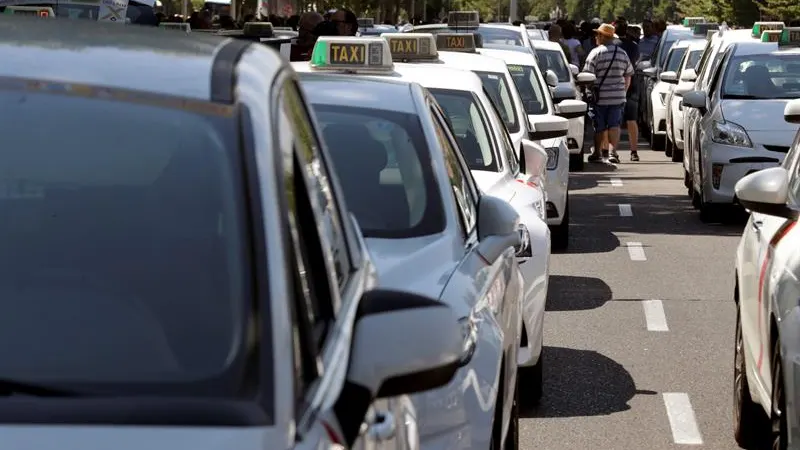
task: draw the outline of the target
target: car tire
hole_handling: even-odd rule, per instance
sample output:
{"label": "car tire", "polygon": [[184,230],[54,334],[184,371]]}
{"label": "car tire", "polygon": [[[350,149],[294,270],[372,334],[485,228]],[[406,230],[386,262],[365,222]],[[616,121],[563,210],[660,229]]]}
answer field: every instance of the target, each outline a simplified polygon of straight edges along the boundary
{"label": "car tire", "polygon": [[702,223],[715,223],[720,222],[721,212],[722,207],[719,205],[708,203],[702,200],[701,196],[698,211],[699,209],[699,217]]}
{"label": "car tire", "polygon": [[746,362],[744,352],[740,310],[737,303],[737,312],[734,357],[734,382],[733,390],[734,396],[733,422],[734,437],[738,445],[743,448],[757,448],[761,442],[766,418],[762,408],[751,399],[746,373]]}
{"label": "car tire", "polygon": [[561,251],[568,249],[569,239],[569,224],[570,220],[569,211],[569,195],[567,195],[565,202],[565,208],[561,224],[552,226],[550,229],[551,233],[551,246],[552,250]]}
{"label": "car tire", "polygon": [[787,450],[788,446],[788,426],[786,415],[786,404],[782,363],[780,351],[780,342],[776,339],[772,353],[772,395],[770,419],[770,448],[774,450]]}
{"label": "car tire", "polygon": [[684,168],[684,186],[689,190],[689,194],[691,197],[691,176],[689,172]]}
{"label": "car tire", "polygon": [[684,157],[683,150],[676,147],[675,147],[673,143],[673,147],[671,157],[671,161],[674,162],[682,162]]}
{"label": "car tire", "polygon": [[652,132],[650,141],[652,150],[657,151],[664,151],[665,147],[666,135],[658,135]]}
{"label": "car tire", "polygon": [[543,365],[544,353],[542,352],[535,366],[518,367],[518,389],[520,393],[519,397],[525,407],[534,407],[539,404],[543,393]]}
{"label": "car tire", "polygon": [[517,381],[513,402],[509,419],[509,425],[506,436],[504,450],[518,450],[519,448],[519,381]]}
{"label": "car tire", "polygon": [[569,171],[578,172],[584,170],[584,160],[583,153],[576,154],[569,154]]}
{"label": "car tire", "polygon": [[675,149],[675,147],[672,141],[672,140],[667,137],[665,140],[664,150],[665,152],[665,156],[669,157],[671,158]]}

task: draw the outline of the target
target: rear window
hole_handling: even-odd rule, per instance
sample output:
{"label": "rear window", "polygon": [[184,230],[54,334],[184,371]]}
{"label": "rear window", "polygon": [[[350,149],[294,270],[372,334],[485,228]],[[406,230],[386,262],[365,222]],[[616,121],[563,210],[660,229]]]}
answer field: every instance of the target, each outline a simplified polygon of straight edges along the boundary
{"label": "rear window", "polygon": [[521,129],[517,119],[517,114],[510,87],[504,74],[499,72],[489,72],[475,71],[481,80],[484,88],[497,108],[507,128],[510,133],[516,133]]}
{"label": "rear window", "polygon": [[687,50],[688,49],[685,47],[673,49],[670,53],[666,65],[666,71],[676,71],[680,68],[680,63],[683,57]]}
{"label": "rear window", "polygon": [[537,75],[535,68],[530,66],[516,65],[509,64],[508,67],[521,98],[527,115],[548,114],[548,107],[546,95],[543,89],[543,81]]}
{"label": "rear window", "polygon": [[392,111],[344,106],[315,104],[314,109],[341,184],[343,188],[347,207],[354,213],[365,237],[382,238],[407,238],[437,233],[445,229],[441,203],[431,165],[429,151],[418,116]]}
{"label": "rear window", "polygon": [[538,65],[543,74],[548,70],[552,70],[556,75],[559,82],[571,82],[569,69],[564,59],[564,53],[560,50],[548,50],[536,49]]}
{"label": "rear window", "polygon": [[176,383],[185,391],[210,396],[236,395],[241,386],[235,379],[244,357],[246,307],[250,303],[246,229],[238,175],[237,143],[231,140],[238,128],[234,118],[148,104],[0,89],[0,238],[4,252],[0,253],[0,343],[0,376],[32,383],[98,385],[111,394],[134,389],[174,394]]}
{"label": "rear window", "polygon": [[445,113],[464,157],[471,171],[472,170],[498,171],[498,165],[494,153],[491,134],[477,99],[472,92],[442,89],[429,89]]}
{"label": "rear window", "polygon": [[687,57],[686,68],[691,68],[696,70],[701,57],[704,50],[693,50],[689,52]]}

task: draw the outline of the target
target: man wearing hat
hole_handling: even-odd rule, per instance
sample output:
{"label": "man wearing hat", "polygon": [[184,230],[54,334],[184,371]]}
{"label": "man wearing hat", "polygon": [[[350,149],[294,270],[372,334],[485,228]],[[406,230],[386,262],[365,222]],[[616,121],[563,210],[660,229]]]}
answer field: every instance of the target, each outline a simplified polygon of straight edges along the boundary
{"label": "man wearing hat", "polygon": [[[596,76],[594,91],[595,95],[593,108],[595,132],[595,139],[594,152],[588,157],[589,162],[609,161],[615,163],[619,162],[617,150],[627,91],[634,71],[633,67],[625,51],[614,42],[617,38],[614,25],[603,23],[595,31],[595,40],[597,45],[587,56],[584,71],[592,73]],[[639,159],[636,153],[632,153],[631,158],[634,162]]]}

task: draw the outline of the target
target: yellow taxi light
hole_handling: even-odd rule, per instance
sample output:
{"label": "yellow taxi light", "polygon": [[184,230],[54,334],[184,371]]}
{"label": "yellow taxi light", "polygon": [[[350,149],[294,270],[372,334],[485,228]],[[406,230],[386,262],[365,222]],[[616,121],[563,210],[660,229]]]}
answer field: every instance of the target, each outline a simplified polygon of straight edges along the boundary
{"label": "yellow taxi light", "polygon": [[313,49],[310,64],[311,69],[317,71],[333,71],[349,73],[381,73],[393,70],[393,63],[388,42],[380,37],[371,38],[355,37],[321,36],[317,41]]}
{"label": "yellow taxi light", "polygon": [[683,20],[683,26],[690,27],[694,27],[696,24],[705,23],[706,21],[705,17],[699,16],[695,16],[693,17],[685,17]]}
{"label": "yellow taxi light", "polygon": [[268,38],[274,36],[274,30],[272,22],[245,22],[242,28],[242,33],[244,36],[255,37]]}
{"label": "yellow taxi light", "polygon": [[461,52],[474,53],[477,47],[475,34],[471,33],[440,33],[436,35],[436,46],[438,50],[444,51]]}
{"label": "yellow taxi light", "polygon": [[357,18],[358,27],[361,28],[370,28],[374,27],[374,18],[361,17],[363,18]]}
{"label": "yellow taxi light", "polygon": [[451,11],[448,15],[448,27],[478,27],[480,23],[479,12],[477,11]]}
{"label": "yellow taxi light", "polygon": [[31,6],[7,6],[4,12],[5,14],[14,15],[21,15],[34,16],[42,18],[56,18],[54,11],[51,7]]}
{"label": "yellow taxi light", "polygon": [[786,25],[782,22],[755,22],[752,31],[752,37],[756,38],[760,38],[764,31],[778,30],[782,30]]}
{"label": "yellow taxi light", "polygon": [[438,53],[435,39],[433,35],[429,33],[401,33],[384,33],[380,36],[387,41],[393,61],[433,60],[438,59]]}

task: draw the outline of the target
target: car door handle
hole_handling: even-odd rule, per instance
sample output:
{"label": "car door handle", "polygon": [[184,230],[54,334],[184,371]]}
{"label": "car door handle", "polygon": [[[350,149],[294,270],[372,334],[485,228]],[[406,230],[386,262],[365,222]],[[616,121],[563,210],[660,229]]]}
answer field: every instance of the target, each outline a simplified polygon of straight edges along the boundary
{"label": "car door handle", "polygon": [[370,438],[377,441],[385,441],[394,438],[396,430],[396,423],[393,414],[386,412],[376,412],[374,417],[369,426],[367,434]]}
{"label": "car door handle", "polygon": [[751,220],[751,225],[754,230],[754,231],[759,232],[761,231],[761,226],[763,225],[763,221],[757,220],[753,220],[752,222]]}

